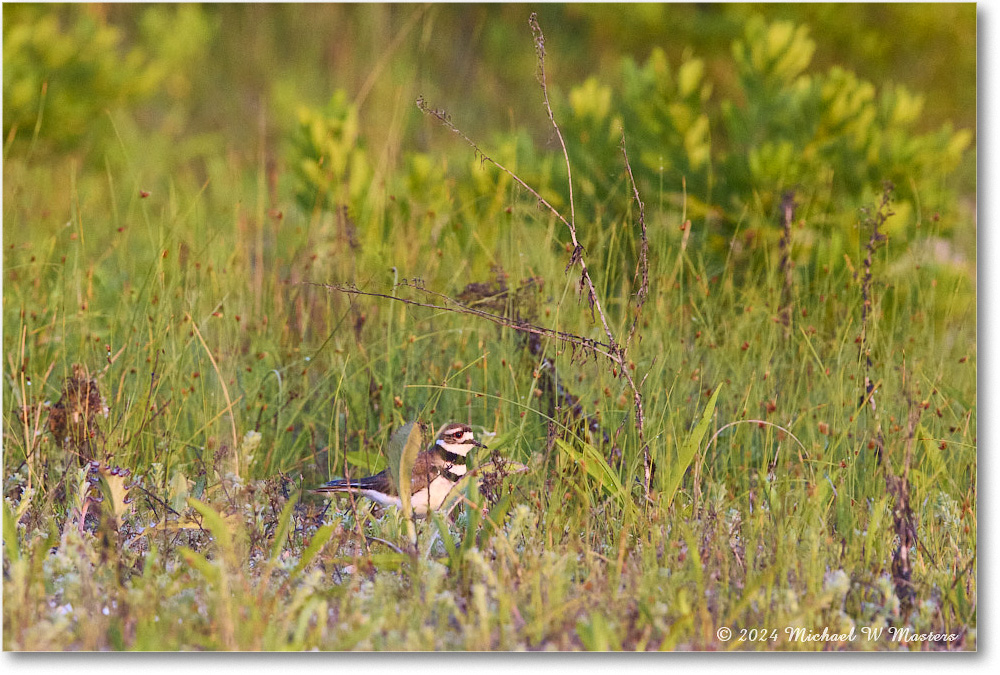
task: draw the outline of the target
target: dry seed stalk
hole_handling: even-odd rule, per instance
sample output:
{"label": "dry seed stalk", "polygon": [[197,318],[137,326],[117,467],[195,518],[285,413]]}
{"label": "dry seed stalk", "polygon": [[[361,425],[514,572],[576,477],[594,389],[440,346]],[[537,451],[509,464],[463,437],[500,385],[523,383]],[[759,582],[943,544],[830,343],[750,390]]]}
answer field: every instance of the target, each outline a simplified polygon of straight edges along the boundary
{"label": "dry seed stalk", "polygon": [[[585,249],[580,243],[576,226],[571,167],[565,142],[549,101],[545,68],[544,36],[538,23],[536,14],[532,13],[529,18],[538,58],[538,79],[542,89],[545,108],[560,143],[566,164],[569,190],[570,216],[568,220],[533,188],[513,172],[489,156],[453,123],[446,111],[429,107],[422,97],[417,100],[418,109],[433,117],[468,143],[481,160],[492,164],[508,175],[531,194],[565,225],[570,235],[573,248],[567,268],[580,266],[580,290],[586,289],[588,302],[592,312],[598,316],[607,339],[606,344],[559,332],[558,338],[578,344],[586,343],[590,348],[608,358],[613,375],[624,378],[631,392],[635,409],[635,423],[643,449],[644,463],[644,488],[648,497],[652,473],[652,461],[644,436],[645,419],[642,394],[631,373],[628,352],[637,324],[642,305],[648,292],[648,244],[644,219],[644,207],[639,196],[625,150],[623,137],[623,155],[635,198],[639,206],[642,235],[642,246],[636,275],[643,277],[637,297],[636,315],[624,344],[619,343],[610,327],[584,256]],[[548,335],[556,332],[548,329],[516,325],[510,327],[531,332],[545,331]],[[483,318],[509,325],[506,319],[491,315]]]}
{"label": "dry seed stalk", "polygon": [[876,430],[875,447],[876,456],[880,461],[884,445],[884,439],[878,417],[874,381],[871,376],[873,365],[868,330],[868,324],[873,304],[873,295],[872,288],[873,276],[872,269],[874,252],[889,237],[880,230],[888,218],[894,214],[889,207],[894,189],[893,183],[885,180],[881,200],[874,214],[865,209],[861,211],[865,215],[864,224],[870,228],[870,235],[866,247],[866,256],[863,264],[864,274],[862,281],[861,351],[864,358],[864,390],[863,400],[868,402],[876,419]]}

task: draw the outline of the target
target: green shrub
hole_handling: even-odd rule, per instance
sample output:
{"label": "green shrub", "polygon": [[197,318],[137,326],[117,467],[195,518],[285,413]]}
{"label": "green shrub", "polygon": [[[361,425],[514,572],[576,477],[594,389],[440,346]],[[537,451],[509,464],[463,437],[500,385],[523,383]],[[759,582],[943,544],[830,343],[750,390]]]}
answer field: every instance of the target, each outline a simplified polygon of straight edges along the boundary
{"label": "green shrub", "polygon": [[919,131],[924,98],[900,85],[876,86],[837,66],[824,73],[808,72],[815,46],[805,27],[788,22],[767,23],[757,16],[746,24],[744,37],[731,46],[738,95],[719,101],[711,97],[714,87],[703,62],[688,50],[673,68],[662,50],[656,49],[641,66],[628,57],[621,62],[619,84],[606,84],[593,77],[573,89],[557,108],[577,169],[574,176],[582,195],[616,194],[617,210],[627,209],[628,190],[622,189],[620,139],[624,127],[639,186],[646,198],[686,207],[689,218],[707,218],[717,239],[716,252],[725,252],[735,229],[777,228],[780,198],[787,189],[795,191],[808,227],[818,230],[812,240],[820,243],[832,234],[841,235],[856,223],[856,209],[873,200],[885,179],[902,187],[891,229],[912,226],[922,209],[940,212],[943,232],[954,226],[956,186],[945,179],[956,170],[973,137],[970,131],[945,126],[929,134]]}
{"label": "green shrub", "polygon": [[[36,137],[41,146],[57,153],[100,148],[100,142],[112,138],[110,125],[100,122],[109,111],[124,109],[132,111],[163,93],[171,100],[185,99],[190,93],[193,66],[204,57],[216,28],[199,6],[151,7],[141,15],[138,39],[127,39],[125,27],[105,23],[100,10],[76,4],[55,9],[40,5],[19,5],[6,8],[3,29],[3,132],[6,139],[14,132],[14,142],[25,143]],[[176,134],[180,130],[176,115],[165,120]]]}
{"label": "green shrub", "polygon": [[291,141],[289,160],[295,179],[295,194],[299,206],[308,212],[356,204],[366,194],[372,174],[371,164],[359,133],[358,108],[349,101],[344,90],[338,90],[322,110],[301,105],[298,115],[298,124]]}

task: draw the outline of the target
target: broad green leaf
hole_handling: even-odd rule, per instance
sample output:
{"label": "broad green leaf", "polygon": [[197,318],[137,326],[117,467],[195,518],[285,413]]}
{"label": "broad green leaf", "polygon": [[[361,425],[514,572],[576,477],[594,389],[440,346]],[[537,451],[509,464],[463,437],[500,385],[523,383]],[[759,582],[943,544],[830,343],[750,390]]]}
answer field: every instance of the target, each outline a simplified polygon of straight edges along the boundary
{"label": "broad green leaf", "polygon": [[704,410],[701,418],[686,440],[678,455],[676,464],[671,469],[665,484],[664,494],[665,500],[663,504],[666,509],[670,506],[684,475],[694,458],[706,433],[713,416],[718,396],[721,390],[721,384],[716,388]]}
{"label": "broad green leaf", "polygon": [[412,521],[413,517],[411,503],[411,486],[412,472],[416,457],[420,451],[422,439],[419,427],[415,422],[410,422],[397,430],[391,437],[386,455],[388,460],[389,468],[399,492],[403,515],[406,520],[411,542],[416,547],[416,531]]}
{"label": "broad green leaf", "polygon": [[466,529],[459,548],[459,559],[461,560],[467,551],[471,550],[475,543],[476,539],[475,535],[482,519],[482,509],[474,506],[467,509],[467,514]]}
{"label": "broad green leaf", "polygon": [[125,513],[131,510],[131,505],[127,503],[128,491],[126,488],[126,477],[122,475],[112,475],[110,471],[106,466],[102,466],[99,470],[101,488],[107,503],[113,511],[113,515],[117,518],[121,518]]}
{"label": "broad green leaf", "polygon": [[351,466],[356,467],[370,474],[375,474],[386,468],[385,458],[381,455],[371,453],[362,451],[351,451],[346,454],[346,460]]}
{"label": "broad green leaf", "polygon": [[510,510],[513,503],[512,495],[508,494],[499,499],[499,500],[490,511],[486,517],[487,521],[484,527],[483,535],[484,541],[502,526],[503,522]]}
{"label": "broad green leaf", "polygon": [[177,471],[172,478],[169,490],[169,500],[174,511],[182,511],[187,499],[190,494],[190,482],[182,472]]}

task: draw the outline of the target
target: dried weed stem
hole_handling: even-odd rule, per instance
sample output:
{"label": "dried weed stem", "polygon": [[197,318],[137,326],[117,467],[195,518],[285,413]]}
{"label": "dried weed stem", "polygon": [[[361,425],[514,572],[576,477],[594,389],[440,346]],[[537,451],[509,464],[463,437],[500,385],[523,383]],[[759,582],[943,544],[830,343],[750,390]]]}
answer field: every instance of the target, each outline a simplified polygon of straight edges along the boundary
{"label": "dried weed stem", "polygon": [[[649,493],[652,470],[651,457],[644,436],[645,420],[641,390],[634,380],[628,355],[628,349],[636,329],[642,305],[648,292],[648,244],[644,219],[644,207],[639,196],[624,147],[624,135],[622,145],[625,163],[635,198],[639,206],[642,237],[642,247],[637,267],[636,278],[641,274],[642,280],[636,299],[636,310],[630,330],[623,345],[616,339],[603,308],[584,256],[585,249],[580,242],[576,225],[571,166],[566,145],[549,100],[546,77],[544,37],[536,17],[533,12],[529,18],[538,59],[538,79],[542,89],[545,108],[559,141],[566,164],[569,192],[570,214],[569,220],[516,174],[489,156],[471,139],[454,124],[446,111],[430,107],[421,96],[417,101],[418,108],[435,119],[462,138],[482,160],[489,162],[508,175],[532,195],[567,227],[574,248],[565,271],[576,265],[580,268],[579,290],[586,288],[589,306],[599,318],[608,343],[602,343],[577,336],[523,324],[512,325],[508,318],[485,314],[483,318],[518,329],[547,335],[588,347],[609,359],[613,376],[624,378],[632,394],[635,411],[635,424],[643,447],[644,463],[644,489]],[[458,312],[454,307],[436,307]],[[464,313],[479,313],[464,307]]]}

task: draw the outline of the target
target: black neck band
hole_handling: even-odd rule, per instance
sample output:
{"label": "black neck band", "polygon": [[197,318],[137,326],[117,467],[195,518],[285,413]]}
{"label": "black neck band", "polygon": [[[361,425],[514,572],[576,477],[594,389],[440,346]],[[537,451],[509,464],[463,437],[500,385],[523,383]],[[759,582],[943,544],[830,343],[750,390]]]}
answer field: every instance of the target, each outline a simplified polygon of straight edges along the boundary
{"label": "black neck band", "polygon": [[437,451],[441,458],[453,465],[459,465],[466,466],[466,456],[456,453],[450,452],[440,445],[436,445]]}

